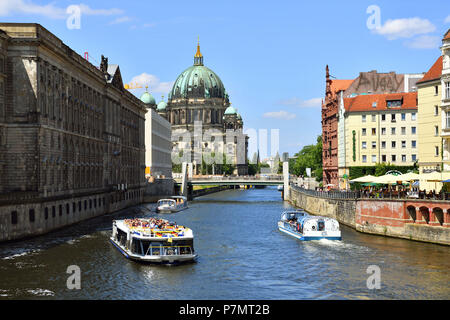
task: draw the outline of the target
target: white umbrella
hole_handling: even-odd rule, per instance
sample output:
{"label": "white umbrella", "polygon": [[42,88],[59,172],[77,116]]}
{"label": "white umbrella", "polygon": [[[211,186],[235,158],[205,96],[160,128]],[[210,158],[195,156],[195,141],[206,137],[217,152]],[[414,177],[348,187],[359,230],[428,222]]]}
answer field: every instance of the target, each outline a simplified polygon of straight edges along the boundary
{"label": "white umbrella", "polygon": [[373,182],[374,177],[375,178],[377,178],[371,175],[367,175],[367,176],[360,177],[349,181],[351,183],[355,182],[368,183]]}

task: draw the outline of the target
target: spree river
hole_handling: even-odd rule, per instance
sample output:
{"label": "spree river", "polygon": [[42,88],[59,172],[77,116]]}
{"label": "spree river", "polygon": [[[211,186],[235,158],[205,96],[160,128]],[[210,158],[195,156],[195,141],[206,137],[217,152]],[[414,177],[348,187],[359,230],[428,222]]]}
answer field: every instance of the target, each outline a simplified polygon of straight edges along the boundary
{"label": "spree river", "polygon": [[[109,241],[113,219],[137,216],[159,216],[148,209],[154,209],[154,204],[143,205],[137,214],[132,209],[92,219],[50,234],[19,242],[0,245],[0,299],[225,299],[275,299],[280,300],[303,299],[450,299],[450,248],[443,246],[364,234],[342,225],[342,241],[330,241],[326,240],[303,242],[278,231],[277,222],[282,211],[291,207],[287,202],[282,202],[280,192],[270,187],[265,189],[229,190],[201,197],[189,203],[189,209],[178,213],[160,216],[193,229],[195,237],[194,244],[198,258],[195,263],[173,266],[140,264],[126,259]],[[78,265],[81,271],[81,289],[68,290],[66,283],[70,275],[66,272],[69,265]],[[381,289],[367,289],[368,276],[367,268],[372,265],[380,267]]]}

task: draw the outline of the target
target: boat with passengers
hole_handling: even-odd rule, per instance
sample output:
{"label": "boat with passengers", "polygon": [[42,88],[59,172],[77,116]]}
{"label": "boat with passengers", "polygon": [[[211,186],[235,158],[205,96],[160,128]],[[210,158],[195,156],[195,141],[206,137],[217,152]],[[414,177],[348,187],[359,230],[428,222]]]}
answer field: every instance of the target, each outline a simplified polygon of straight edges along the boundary
{"label": "boat with passengers", "polygon": [[281,214],[281,218],[278,223],[278,227],[280,231],[303,241],[312,240],[326,239],[333,240],[340,240],[342,239],[338,221],[332,218],[319,216],[313,216],[301,210],[295,211],[286,211]]}
{"label": "boat with passengers", "polygon": [[187,209],[188,207],[187,202],[188,204],[187,198],[183,196],[175,196],[166,199],[162,199],[158,200],[156,207],[156,212],[159,213],[171,213],[178,212],[182,210]]}
{"label": "boat with passengers", "polygon": [[175,263],[193,261],[197,256],[195,253],[193,244],[194,236],[193,231],[186,227],[178,225],[174,222],[170,222],[164,219],[151,218],[147,219],[141,218],[134,219],[114,220],[112,234],[110,240],[113,244],[125,257],[135,261],[159,263]]}

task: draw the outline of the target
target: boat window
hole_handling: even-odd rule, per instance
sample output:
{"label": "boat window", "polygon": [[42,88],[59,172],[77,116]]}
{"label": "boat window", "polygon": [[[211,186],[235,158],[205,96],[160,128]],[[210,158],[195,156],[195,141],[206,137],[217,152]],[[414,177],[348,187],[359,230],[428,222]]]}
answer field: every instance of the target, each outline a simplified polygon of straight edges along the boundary
{"label": "boat window", "polygon": [[152,241],[151,246],[149,253],[151,252],[152,255],[161,255],[161,243],[159,242],[153,242]]}
{"label": "boat window", "polygon": [[192,254],[193,252],[193,240],[178,240],[180,241],[176,241],[176,245],[179,249],[179,254]]}
{"label": "boat window", "polygon": [[143,255],[142,251],[141,240],[137,238],[133,238],[132,245],[132,250],[131,248],[132,253]]}
{"label": "boat window", "polygon": [[117,241],[123,246],[125,246],[126,245],[127,235],[125,232],[119,229],[117,229]]}
{"label": "boat window", "polygon": [[323,231],[325,229],[325,225],[324,221],[319,221],[318,224],[318,231]]}
{"label": "boat window", "polygon": [[164,254],[167,255],[177,255],[178,253],[178,248],[175,246],[164,246]]}

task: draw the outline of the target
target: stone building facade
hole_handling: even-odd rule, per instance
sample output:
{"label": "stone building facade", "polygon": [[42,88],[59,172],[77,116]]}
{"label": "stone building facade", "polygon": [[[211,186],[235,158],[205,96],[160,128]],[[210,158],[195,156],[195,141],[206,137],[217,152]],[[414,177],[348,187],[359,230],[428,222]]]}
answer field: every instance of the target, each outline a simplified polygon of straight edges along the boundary
{"label": "stone building facade", "polygon": [[[161,101],[156,108],[158,113],[166,118],[172,124],[173,160],[183,154],[183,161],[192,162],[194,167],[194,174],[200,174],[202,166],[202,160],[199,155],[222,154],[227,154],[230,162],[234,164],[236,168],[234,174],[243,175],[248,173],[247,151],[248,147],[248,137],[243,132],[243,122],[242,118],[235,108],[231,106],[229,97],[221,80],[214,72],[203,64],[203,56],[198,45],[194,60],[194,65],[182,72],[177,78],[169,95],[167,103]],[[220,173],[220,166],[217,166],[216,173]]]}
{"label": "stone building facade", "polygon": [[0,23],[0,227],[0,240],[10,240],[41,233],[94,216],[118,210],[142,202],[145,180],[145,151],[144,136],[145,106],[140,100],[123,88],[120,71],[118,65],[109,65],[107,58],[103,57],[99,69],[88,62],[39,24],[17,23]]}

